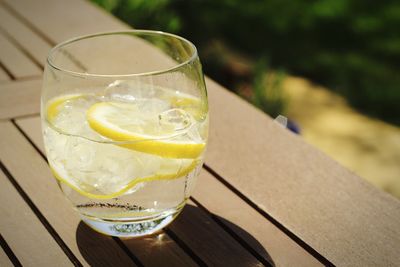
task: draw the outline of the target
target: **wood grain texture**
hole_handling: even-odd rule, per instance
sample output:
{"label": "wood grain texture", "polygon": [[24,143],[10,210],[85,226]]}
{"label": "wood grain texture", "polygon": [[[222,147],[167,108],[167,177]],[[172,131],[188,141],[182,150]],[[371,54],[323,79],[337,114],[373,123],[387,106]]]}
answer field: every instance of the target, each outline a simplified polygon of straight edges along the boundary
{"label": "wood grain texture", "polygon": [[13,81],[0,84],[0,119],[5,119],[20,116],[34,114],[38,114],[40,111],[40,103],[41,79],[40,77],[34,80],[20,81]]}
{"label": "wood grain texture", "polygon": [[25,192],[62,239],[75,256],[85,265],[116,266],[136,266],[133,262],[111,237],[102,236],[92,231],[86,231],[78,228],[80,221],[78,214],[74,212],[70,204],[63,196],[45,161],[11,122],[0,122],[0,159]]}
{"label": "wood grain texture", "polygon": [[267,261],[271,262],[276,266],[319,266],[323,265],[274,225],[246,203],[204,169],[199,177],[193,196],[202,205],[215,216],[217,220],[231,230],[247,243],[260,255]]}
{"label": "wood grain texture", "polygon": [[67,39],[78,36],[97,32],[127,29],[127,25],[107,13],[99,7],[92,4],[88,1],[76,0],[70,0],[67,4],[62,0],[40,0],[36,1],[16,0],[5,0],[6,4],[29,21],[33,26],[55,43],[58,43]]}
{"label": "wood grain texture", "polygon": [[19,78],[35,76],[41,75],[42,72],[40,68],[34,64],[31,60],[8,39],[5,36],[1,31],[0,33],[0,61],[15,78],[19,79]]}
{"label": "wood grain texture", "polygon": [[46,59],[48,53],[51,47],[48,43],[30,29],[22,22],[17,18],[11,14],[7,9],[0,5],[0,28],[14,38],[18,43],[26,51],[39,63],[43,66]]}
{"label": "wood grain texture", "polygon": [[33,116],[35,117],[18,119],[17,118],[16,123],[24,132],[40,151],[45,155],[45,151],[43,139],[41,128],[41,118],[38,116]]}
{"label": "wood grain texture", "polygon": [[47,265],[68,266],[73,266],[71,262],[46,229],[41,223],[13,186],[5,175],[0,170],[0,203],[7,203],[10,205],[0,205],[1,218],[0,223],[0,231],[3,237],[23,266],[43,266]]}
{"label": "wood grain texture", "polygon": [[9,258],[3,249],[0,246],[0,266],[5,267],[10,267],[14,266]]}
{"label": "wood grain texture", "polygon": [[277,125],[269,117],[211,81],[207,79],[211,111],[210,142],[205,162],[232,185],[296,235],[335,264],[345,266],[395,266],[400,260],[399,246],[400,242],[400,201],[372,186],[290,132]]}

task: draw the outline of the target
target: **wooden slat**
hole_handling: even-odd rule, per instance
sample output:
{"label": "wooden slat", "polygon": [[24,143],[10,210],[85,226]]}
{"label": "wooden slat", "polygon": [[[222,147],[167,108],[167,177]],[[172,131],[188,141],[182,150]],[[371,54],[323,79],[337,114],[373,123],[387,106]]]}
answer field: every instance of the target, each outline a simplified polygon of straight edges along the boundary
{"label": "wooden slat", "polygon": [[9,258],[3,249],[0,246],[0,266],[5,267],[10,267],[14,266]]}
{"label": "wooden slat", "polygon": [[7,5],[15,10],[24,17],[36,28],[56,43],[63,41],[67,39],[81,35],[103,31],[108,31],[128,28],[125,24],[111,16],[103,10],[87,1],[77,0],[70,0],[67,5],[64,0],[43,0],[37,1],[15,0],[4,1]]}
{"label": "wooden slat", "polygon": [[399,246],[400,242],[400,201],[380,191],[344,168],[334,161],[304,142],[298,137],[274,123],[269,117],[211,81],[207,79],[211,111],[210,141],[206,161],[209,166],[262,209],[335,264],[345,266],[355,266],[378,265],[383,266],[396,265],[400,260]]}
{"label": "wooden slat", "polygon": [[168,228],[172,230],[177,237],[181,240],[205,262],[208,266],[260,266],[264,265],[260,262],[246,250],[235,240],[209,217],[205,212],[196,206],[193,202],[189,201],[189,204],[185,206],[184,210]]}
{"label": "wooden slat", "polygon": [[36,34],[19,20],[14,16],[7,11],[4,7],[0,5],[0,26],[2,30],[6,32],[16,40],[20,46],[24,48],[33,58],[43,66],[48,53],[51,47],[48,43]]}
{"label": "wooden slat", "polygon": [[7,81],[9,81],[11,79],[7,73],[0,67],[0,82]]}
{"label": "wooden slat", "polygon": [[1,84],[0,85],[0,119],[10,118],[27,115],[36,114],[40,113],[40,100],[41,82],[41,78],[33,80],[21,81],[13,81]]}
{"label": "wooden slat", "polygon": [[322,264],[286,235],[274,225],[246,203],[204,169],[199,177],[193,196],[202,205],[215,215],[218,221],[234,232],[254,250],[267,261],[270,261],[277,266],[321,266]]}
{"label": "wooden slat", "polygon": [[42,72],[40,68],[37,66],[24,54],[9,40],[0,32],[0,61],[15,78],[19,79],[19,78],[35,76],[41,75]]}
{"label": "wooden slat", "polygon": [[[4,174],[0,170],[0,203],[4,203],[0,207],[0,212],[2,215],[0,222],[0,231],[3,237],[20,262],[25,266],[42,266],[46,265],[68,266],[72,266],[71,262],[46,229],[41,223],[29,207],[21,197]],[[10,205],[5,205],[7,203]]]}
{"label": "wooden slat", "polygon": [[7,122],[0,122],[0,159],[42,214],[79,261],[85,265],[136,266],[127,255],[112,238],[100,235],[91,231],[78,231],[78,226],[80,222],[80,218],[62,194],[50,172],[46,163],[43,159],[26,139],[21,134],[13,124]]}

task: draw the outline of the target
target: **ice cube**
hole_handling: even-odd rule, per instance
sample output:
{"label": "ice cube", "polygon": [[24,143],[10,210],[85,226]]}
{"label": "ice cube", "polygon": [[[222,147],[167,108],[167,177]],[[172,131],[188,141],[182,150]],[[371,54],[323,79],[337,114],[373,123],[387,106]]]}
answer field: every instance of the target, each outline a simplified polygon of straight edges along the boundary
{"label": "ice cube", "polygon": [[203,140],[199,132],[198,126],[193,126],[195,127],[191,127],[187,132],[187,135],[190,139],[191,140],[198,143],[201,143]]}
{"label": "ice cube", "polygon": [[181,131],[187,129],[192,123],[192,119],[190,115],[185,111],[181,109],[175,108],[174,109],[170,109],[163,112],[158,115],[160,127],[170,130],[177,131]]}
{"label": "ice cube", "polygon": [[66,158],[65,166],[67,170],[74,171],[72,170],[87,171],[93,170],[97,167],[92,165],[96,162],[95,161],[97,152],[97,147],[91,142],[87,140],[83,139],[79,137],[69,137],[65,145],[65,160]]}

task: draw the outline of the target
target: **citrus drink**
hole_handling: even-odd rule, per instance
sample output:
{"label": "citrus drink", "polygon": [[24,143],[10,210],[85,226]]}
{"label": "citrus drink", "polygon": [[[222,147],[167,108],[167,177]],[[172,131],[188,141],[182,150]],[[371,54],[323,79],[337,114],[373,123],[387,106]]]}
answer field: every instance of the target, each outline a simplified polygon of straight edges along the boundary
{"label": "citrus drink", "polygon": [[123,81],[116,81],[104,89],[92,90],[91,92],[75,90],[73,94],[67,94],[55,97],[43,104],[43,130],[46,152],[50,167],[63,192],[82,216],[83,220],[98,231],[115,236],[124,236],[133,233],[140,235],[156,231],[170,222],[179,212],[190,194],[202,165],[208,129],[207,105],[195,96],[171,89],[145,84],[138,85]]}

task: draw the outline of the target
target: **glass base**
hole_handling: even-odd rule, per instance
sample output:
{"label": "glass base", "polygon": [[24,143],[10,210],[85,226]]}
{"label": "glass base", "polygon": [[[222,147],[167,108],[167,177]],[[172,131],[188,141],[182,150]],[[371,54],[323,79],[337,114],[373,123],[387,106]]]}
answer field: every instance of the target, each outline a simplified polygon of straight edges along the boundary
{"label": "glass base", "polygon": [[97,218],[86,216],[81,214],[82,221],[96,231],[103,234],[111,236],[120,237],[139,237],[143,236],[150,235],[160,230],[165,227],[173,221],[179,213],[180,213],[181,209],[162,213],[157,216],[149,218],[119,221],[111,220],[105,220]]}

